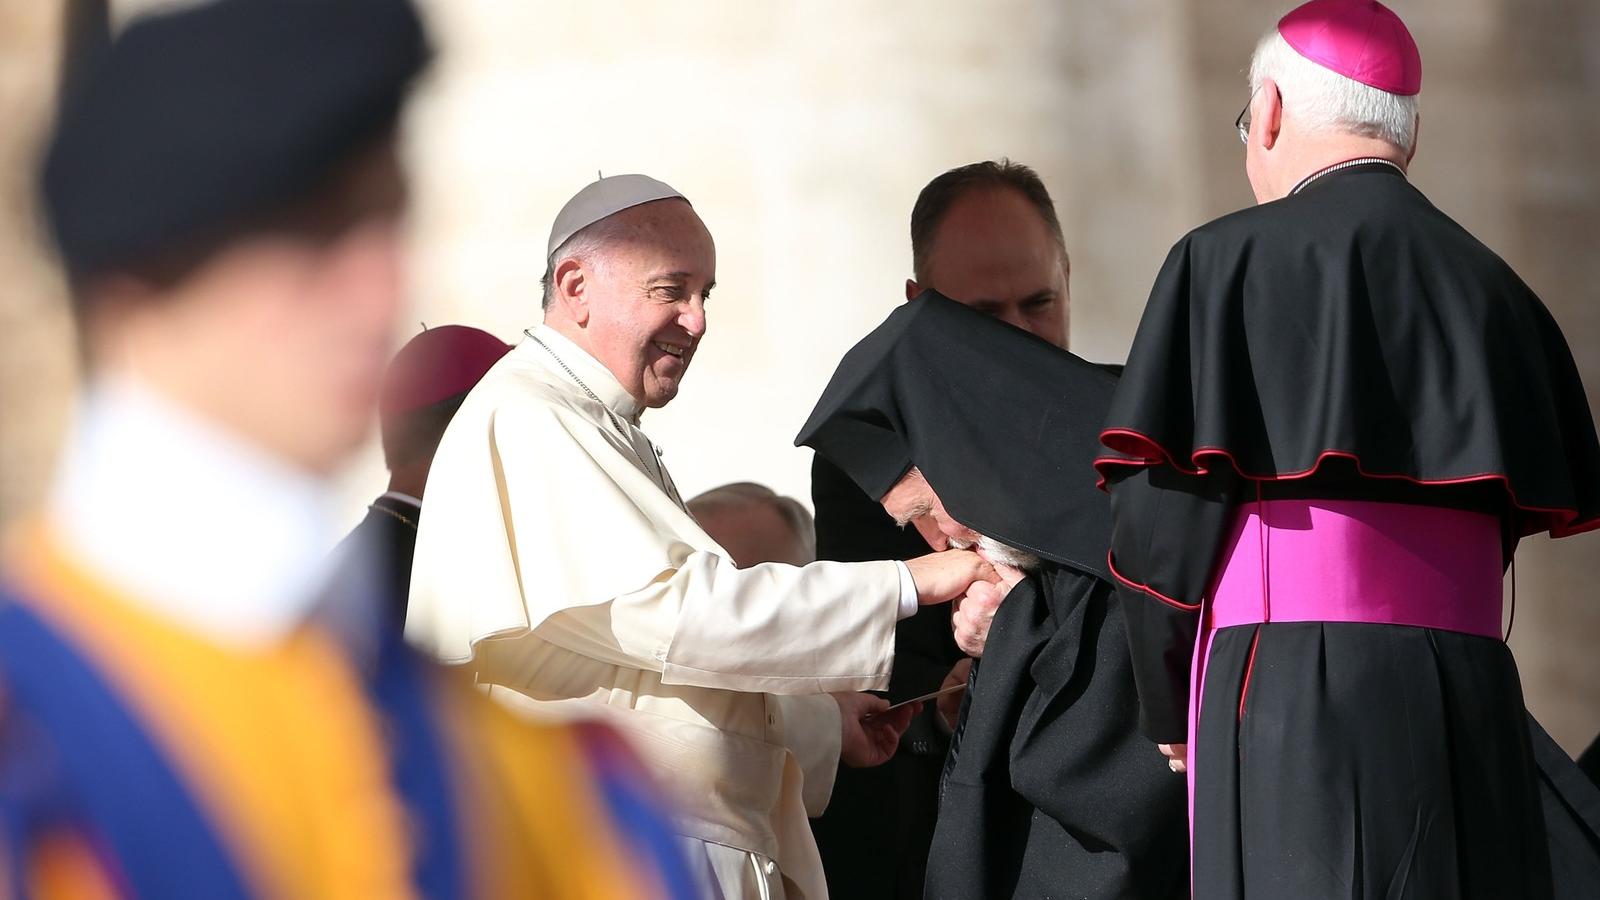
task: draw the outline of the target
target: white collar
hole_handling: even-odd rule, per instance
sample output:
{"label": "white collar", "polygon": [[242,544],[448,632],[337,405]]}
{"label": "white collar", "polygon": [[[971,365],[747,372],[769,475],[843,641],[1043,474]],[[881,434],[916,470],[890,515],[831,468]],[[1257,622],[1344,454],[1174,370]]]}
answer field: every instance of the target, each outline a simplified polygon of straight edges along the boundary
{"label": "white collar", "polygon": [[420,510],[422,506],[422,500],[409,494],[400,491],[389,490],[380,495],[380,499],[391,499],[399,502],[408,504]]}
{"label": "white collar", "polygon": [[329,550],[337,537],[327,484],[206,421],[134,381],[106,379],[90,385],[83,396],[47,511],[48,527],[70,555],[142,607],[219,643],[261,647],[280,639],[304,621],[319,599],[331,566]]}
{"label": "white collar", "polygon": [[[620,384],[614,374],[593,356],[553,328],[545,324],[538,324],[527,332],[535,341],[524,342],[517,349],[539,360],[542,366],[553,371],[563,379],[570,381],[574,376],[595,395],[601,403],[636,427],[645,408]],[[571,370],[570,374],[562,369],[562,362]]]}

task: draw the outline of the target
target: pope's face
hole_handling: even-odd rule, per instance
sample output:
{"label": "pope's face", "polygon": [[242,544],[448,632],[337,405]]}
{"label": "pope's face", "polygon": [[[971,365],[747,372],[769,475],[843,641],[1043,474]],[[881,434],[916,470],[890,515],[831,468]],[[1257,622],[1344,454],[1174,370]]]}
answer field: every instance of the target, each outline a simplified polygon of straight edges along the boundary
{"label": "pope's face", "polygon": [[705,306],[715,282],[716,249],[708,230],[688,202],[672,199],[647,203],[621,213],[600,261],[586,269],[584,300],[586,319],[583,324],[589,351],[616,376],[621,385],[645,407],[662,407],[675,397],[707,326]]}
{"label": "pope's face", "polygon": [[981,538],[978,533],[951,518],[930,485],[916,468],[912,468],[881,499],[882,508],[902,527],[913,525],[933,550],[940,551],[956,547],[967,548],[977,545]]}

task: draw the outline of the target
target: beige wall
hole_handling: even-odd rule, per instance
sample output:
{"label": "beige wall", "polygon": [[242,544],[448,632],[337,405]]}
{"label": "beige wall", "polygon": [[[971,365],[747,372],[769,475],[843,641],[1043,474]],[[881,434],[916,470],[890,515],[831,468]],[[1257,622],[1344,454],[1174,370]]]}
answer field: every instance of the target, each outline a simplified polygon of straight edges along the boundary
{"label": "beige wall", "polygon": [[[536,320],[542,246],[555,209],[596,172],[648,171],[687,192],[718,239],[720,285],[711,308],[711,331],[680,399],[645,421],[686,492],[747,478],[805,497],[809,455],[788,445],[839,355],[898,302],[909,267],[907,217],[918,188],[943,168],[1001,154],[1036,166],[1054,191],[1073,254],[1073,348],[1096,360],[1122,359],[1153,275],[1168,246],[1192,225],[1250,202],[1232,121],[1246,97],[1242,74],[1255,39],[1287,4],[1242,0],[818,2],[566,3],[435,0],[428,5],[445,53],[411,121],[418,193],[415,321],[478,323],[509,339]],[[1592,395],[1600,398],[1600,257],[1593,237],[1600,229],[1600,10],[1589,0],[1395,0],[1421,42],[1428,77],[1415,181],[1445,209],[1502,253],[1544,298],[1567,332]],[[1518,568],[1517,650],[1532,708],[1574,750],[1600,729],[1600,604],[1592,596],[1600,569],[1600,536],[1525,543]],[[0,518],[13,515],[38,494],[71,371],[54,281],[10,227],[0,229]],[[51,3],[0,0],[0,99],[7,122],[30,120],[49,81]],[[25,129],[0,129],[0,212],[13,221],[25,203]],[[382,477],[375,451],[367,454],[347,479],[352,518]]]}
{"label": "beige wall", "polygon": [[0,0],[0,523],[5,521],[36,501],[68,411],[67,399],[74,371],[69,324],[58,278],[34,241],[32,180],[36,137],[48,115],[53,96],[60,12],[56,4],[29,0]]}

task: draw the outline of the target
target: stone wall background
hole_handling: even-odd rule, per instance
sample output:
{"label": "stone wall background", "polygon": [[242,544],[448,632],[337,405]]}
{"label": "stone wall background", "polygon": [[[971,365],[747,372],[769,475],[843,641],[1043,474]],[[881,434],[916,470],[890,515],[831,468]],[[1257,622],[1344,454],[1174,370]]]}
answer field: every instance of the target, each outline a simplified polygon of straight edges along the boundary
{"label": "stone wall background", "polygon": [[[409,153],[417,178],[414,321],[471,321],[510,339],[536,320],[542,247],[554,211],[596,172],[649,171],[690,195],[718,239],[720,287],[712,307],[712,328],[683,397],[647,421],[686,492],[749,478],[805,498],[809,455],[789,443],[840,354],[897,303],[910,265],[906,221],[917,190],[938,171],[973,160],[1004,155],[1037,167],[1054,193],[1073,256],[1073,348],[1092,359],[1122,360],[1155,270],[1169,245],[1191,226],[1251,202],[1231,121],[1245,101],[1244,72],[1253,43],[1290,4],[1256,0],[1050,0],[819,2],[573,3],[430,0],[426,6],[444,53],[409,121]],[[1600,398],[1600,172],[1600,5],[1588,0],[1393,0],[1422,45],[1427,76],[1416,181],[1437,203],[1504,255],[1543,298],[1565,330],[1593,398]],[[0,0],[0,344],[0,522],[21,516],[40,498],[66,417],[75,366],[59,281],[29,235],[31,156],[51,99],[62,0]],[[1517,569],[1518,620],[1512,640],[1534,713],[1574,752],[1600,731],[1600,536],[1524,542]],[[352,523],[383,477],[375,448],[353,465],[345,481]],[[142,3],[112,3],[122,15]]]}

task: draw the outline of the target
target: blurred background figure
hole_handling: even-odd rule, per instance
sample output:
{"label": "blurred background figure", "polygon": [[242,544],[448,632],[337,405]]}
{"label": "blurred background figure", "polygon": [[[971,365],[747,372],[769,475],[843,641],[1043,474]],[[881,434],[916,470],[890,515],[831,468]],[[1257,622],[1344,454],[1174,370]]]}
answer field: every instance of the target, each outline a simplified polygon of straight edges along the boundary
{"label": "blurred background figure", "polygon": [[397,628],[403,628],[417,531],[428,474],[440,437],[470,390],[511,347],[485,331],[460,324],[426,328],[400,349],[386,370],[379,403],[380,432],[385,462],[390,474],[387,490],[368,505],[368,514],[346,540],[346,551],[360,554],[377,567],[386,609]]}
{"label": "blurred background figure", "polygon": [[331,566],[331,474],[368,436],[400,304],[401,224],[407,198],[393,133],[407,90],[429,57],[420,22],[404,0],[221,0],[142,17],[86,62],[65,96],[43,163],[42,196],[69,284],[86,375],[71,434],[49,497],[6,540],[0,588],[0,872],[8,891],[39,897],[691,897],[649,783],[608,732],[521,725],[459,678],[419,659],[383,621],[358,570]]}
{"label": "blurred background figure", "polygon": [[729,552],[737,566],[744,568],[763,562],[781,562],[793,565],[804,565],[816,560],[816,538],[812,514],[798,500],[778,494],[766,486],[749,482],[737,482],[718,487],[694,497],[687,502],[689,512],[712,539]]}

